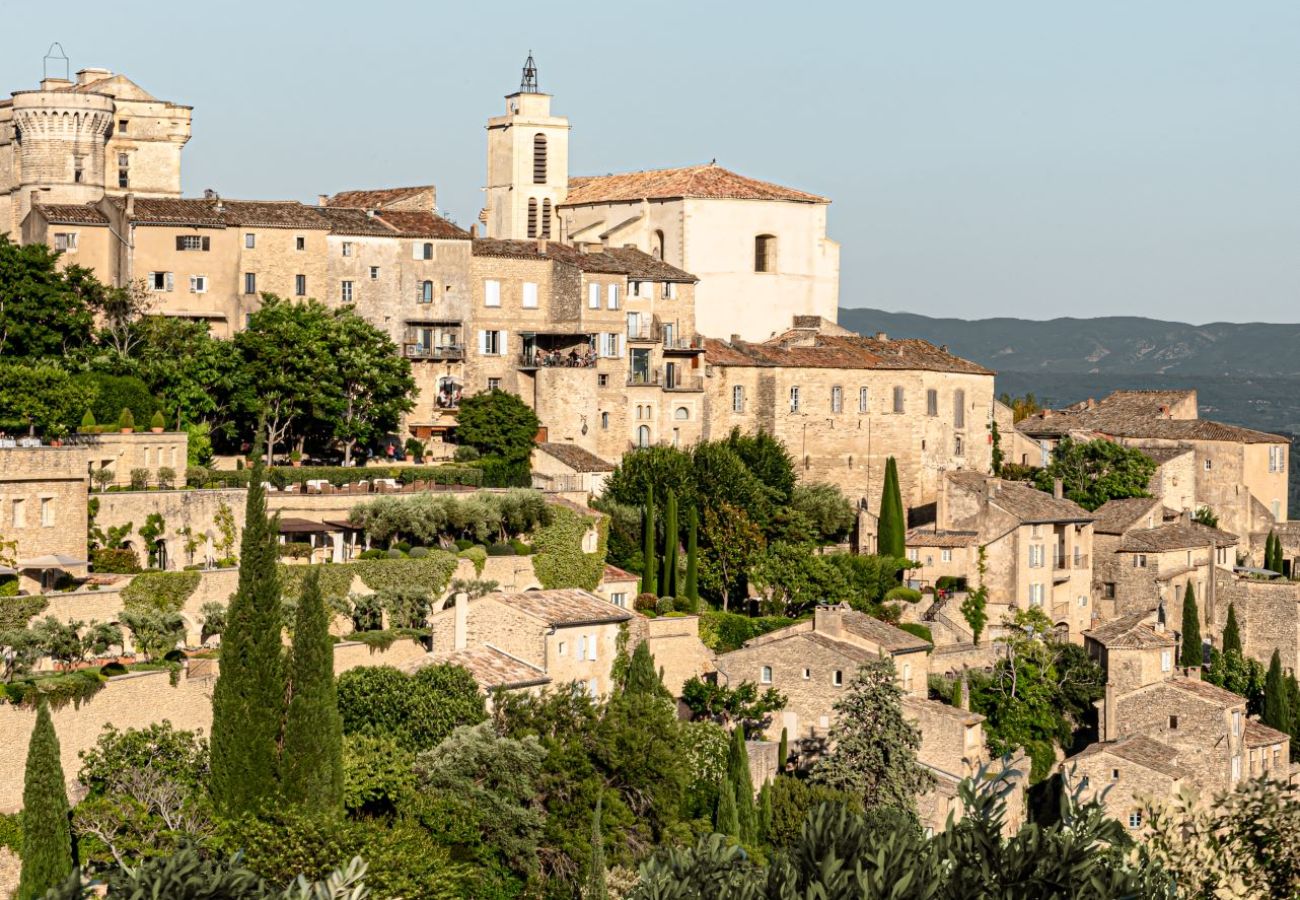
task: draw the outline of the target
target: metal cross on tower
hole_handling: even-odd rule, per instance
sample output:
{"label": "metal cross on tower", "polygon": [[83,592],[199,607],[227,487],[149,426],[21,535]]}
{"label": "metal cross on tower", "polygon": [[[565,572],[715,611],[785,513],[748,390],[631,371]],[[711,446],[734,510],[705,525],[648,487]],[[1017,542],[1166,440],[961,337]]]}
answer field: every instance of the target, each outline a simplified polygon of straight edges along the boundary
{"label": "metal cross on tower", "polygon": [[523,69],[522,78],[519,93],[539,93],[537,73],[537,69],[530,49],[530,51]]}

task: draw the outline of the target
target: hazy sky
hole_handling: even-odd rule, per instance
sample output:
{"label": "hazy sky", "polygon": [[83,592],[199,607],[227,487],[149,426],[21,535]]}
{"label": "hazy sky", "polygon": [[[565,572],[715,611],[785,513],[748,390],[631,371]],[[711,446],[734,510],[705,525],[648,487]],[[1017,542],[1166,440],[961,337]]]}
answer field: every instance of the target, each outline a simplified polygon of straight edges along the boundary
{"label": "hazy sky", "polygon": [[138,2],[0,0],[0,91],[35,87],[48,43],[59,40],[76,68],[99,65],[127,74],[156,96],[195,106],[194,135],[183,156],[186,194],[212,187],[227,197],[313,199],[321,192],[433,181],[443,210],[467,227],[482,206],[486,117],[499,113],[530,47],[557,112],[571,119],[571,173],[587,174],[708,162],[831,197],[830,234],[842,244],[841,304],[965,317],[1136,314],[1185,320],[1300,321],[1300,6],[1295,0],[1157,0],[744,3],[387,2]]}

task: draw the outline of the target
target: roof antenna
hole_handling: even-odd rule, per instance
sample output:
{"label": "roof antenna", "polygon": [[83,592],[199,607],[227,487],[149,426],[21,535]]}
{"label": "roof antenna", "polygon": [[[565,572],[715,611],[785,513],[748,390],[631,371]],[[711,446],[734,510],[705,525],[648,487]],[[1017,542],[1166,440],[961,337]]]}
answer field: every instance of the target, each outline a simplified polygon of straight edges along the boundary
{"label": "roof antenna", "polygon": [[522,78],[519,91],[521,93],[539,93],[537,70],[532,54],[531,48],[523,69]]}
{"label": "roof antenna", "polygon": [[[54,62],[57,70],[57,63],[61,60],[64,70],[63,80],[67,81],[70,80],[70,61],[60,43],[56,41],[50,45],[46,55],[43,58],[43,76],[46,80],[50,78],[50,67],[52,62]],[[56,47],[58,51],[56,55],[55,51]]]}

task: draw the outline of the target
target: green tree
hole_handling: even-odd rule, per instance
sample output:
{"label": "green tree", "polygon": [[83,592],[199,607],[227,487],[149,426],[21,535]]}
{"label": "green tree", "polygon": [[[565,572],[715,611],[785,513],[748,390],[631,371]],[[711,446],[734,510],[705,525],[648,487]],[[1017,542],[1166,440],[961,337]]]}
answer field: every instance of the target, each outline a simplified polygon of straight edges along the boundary
{"label": "green tree", "polygon": [[163,316],[147,316],[138,325],[140,340],[133,350],[133,371],[153,395],[161,400],[172,418],[182,424],[208,423],[212,433],[226,435],[237,423],[241,407],[252,406],[251,387],[239,347],[232,341],[213,338],[206,322]]}
{"label": "green tree", "polygon": [[831,605],[852,600],[853,594],[841,568],[830,561],[832,557],[816,554],[810,545],[774,542],[753,557],[748,573],[750,582],[762,593],[764,614],[797,616],[819,604]]}
{"label": "green tree", "polygon": [[1193,521],[1199,524],[1212,528],[1217,528],[1219,523],[1218,517],[1209,506],[1201,506],[1196,509],[1193,517]]}
{"label": "green tree", "polygon": [[[36,362],[29,364],[7,362],[0,366],[0,428],[58,437],[71,432],[93,400],[93,392],[53,362]],[[0,346],[5,342],[0,335]]]}
{"label": "green tree", "polygon": [[1052,491],[1055,479],[1062,479],[1065,497],[1091,512],[1112,499],[1150,496],[1148,486],[1156,468],[1156,462],[1140,451],[1105,439],[1078,442],[1066,436],[1053,451],[1049,465],[1037,473],[1035,483],[1040,490]]}
{"label": "green tree", "polygon": [[802,514],[813,526],[813,535],[807,535],[817,543],[832,543],[844,540],[857,522],[857,514],[852,505],[837,486],[828,483],[796,484],[792,493],[790,508]]}
{"label": "green tree", "polygon": [[507,469],[522,469],[526,471],[537,436],[540,424],[535,412],[513,394],[494,389],[462,399],[457,414],[457,437],[460,442],[472,447],[489,460],[494,460]]}
{"label": "green tree", "polygon": [[603,797],[598,796],[592,819],[591,854],[587,887],[583,895],[583,900],[608,900],[608,891],[606,883],[607,875],[605,861],[603,832],[601,824]]}
{"label": "green tree", "polygon": [[641,592],[658,595],[656,536],[655,503],[653,486],[647,484],[643,509],[642,536],[643,542]]}
{"label": "green tree", "polygon": [[777,764],[777,768],[778,774],[783,773],[789,763],[788,729],[783,727],[781,733],[778,749]]}
{"label": "green tree", "polygon": [[879,555],[900,558],[906,555],[905,539],[906,535],[906,523],[895,459],[891,455],[886,464],[879,514],[877,538],[877,551]]}
{"label": "green tree", "polygon": [[901,692],[892,659],[866,663],[835,706],[836,720],[830,731],[830,743],[834,749],[817,763],[811,776],[816,783],[861,797],[865,808],[888,807],[908,811],[915,810],[915,797],[930,786],[933,777],[918,763],[916,755],[920,745],[920,732],[903,716]]}
{"label": "green tree", "polygon": [[1230,603],[1226,622],[1222,637],[1222,652],[1226,654],[1232,652],[1241,655],[1243,651],[1238,622],[1234,603]]}
{"label": "green tree", "polygon": [[698,535],[699,519],[697,506],[690,506],[688,512],[687,541],[687,552],[684,593],[690,600],[698,602],[699,598],[698,581]]}
{"label": "green tree", "polygon": [[991,459],[991,473],[996,477],[1000,476],[1005,458],[1005,453],[1002,448],[1001,443],[1001,437],[996,419],[990,422],[990,430],[992,450]]}
{"label": "green tree", "polygon": [[726,441],[727,446],[738,456],[744,465],[759,481],[773,492],[773,500],[777,503],[787,503],[792,500],[797,481],[793,459],[783,444],[769,432],[760,430],[748,435],[743,435],[737,426],[731,432]]}
{"label": "green tree", "polygon": [[725,726],[734,724],[745,734],[762,733],[770,723],[773,713],[784,709],[788,699],[771,686],[761,693],[753,682],[742,681],[736,686],[707,681],[694,676],[683,685],[682,700],[695,720],[710,720]]}
{"label": "green tree", "polygon": [[680,538],[676,493],[670,489],[667,494],[664,523],[664,550],[662,559],[663,569],[659,587],[661,596],[676,597],[678,593],[677,575],[678,550]]}
{"label": "green tree", "polygon": [[705,507],[704,514],[703,533],[710,547],[702,560],[701,578],[705,587],[721,599],[724,612],[729,609],[730,598],[734,596],[743,597],[748,567],[765,545],[761,531],[742,509],[729,503],[721,503],[716,507]]}
{"label": "green tree", "polygon": [[1287,684],[1282,668],[1280,653],[1276,648],[1271,657],[1265,681],[1261,720],[1267,725],[1286,734],[1291,734],[1294,729],[1294,723]]}
{"label": "green tree", "polygon": [[[757,840],[757,811],[755,805],[748,754],[743,729],[737,727],[733,732],[727,764],[726,776],[721,789],[722,796],[730,795],[734,803],[738,828],[737,836],[743,843],[752,844]],[[719,818],[723,811],[720,806]]]}
{"label": "green tree", "polygon": [[91,344],[95,312],[102,303],[105,290],[89,270],[78,266],[58,267],[58,254],[41,244],[20,245],[0,233],[0,358],[10,362],[34,361],[75,355]]}
{"label": "green tree", "polygon": [[390,737],[410,752],[420,752],[434,748],[459,726],[476,724],[486,718],[484,700],[473,677],[462,667],[444,664],[424,667],[409,675],[388,666],[359,667],[337,677],[338,704],[345,734]]}
{"label": "green tree", "polygon": [[716,833],[740,840],[741,836],[741,829],[735,794],[728,781],[724,781],[720,788],[713,820],[713,826]]}
{"label": "green tree", "polygon": [[281,583],[277,567],[277,526],[267,516],[260,431],[247,495],[245,522],[240,551],[241,564],[237,588],[229,603],[222,641],[221,671],[214,688],[211,740],[212,795],[219,812],[231,817],[263,809],[273,802],[279,791],[278,753],[282,732],[286,678],[281,638],[283,620]]}
{"label": "green tree", "polygon": [[283,798],[289,803],[301,809],[320,812],[338,811],[343,807],[342,723],[338,707],[333,667],[334,651],[329,629],[330,618],[321,595],[318,569],[314,568],[305,580],[298,605],[289,662],[289,701],[285,721],[280,765]]}
{"label": "green tree", "polygon": [[1186,587],[1183,604],[1180,661],[1181,665],[1187,667],[1199,667],[1203,665],[1203,647],[1200,630],[1199,612],[1193,586],[1190,581]]}
{"label": "green tree", "polygon": [[60,754],[60,747],[47,704],[40,703],[27,754],[23,795],[23,822],[22,867],[16,900],[40,900],[46,891],[61,884],[71,872],[73,863],[68,804]]}
{"label": "green tree", "polygon": [[161,660],[167,653],[171,652],[184,637],[185,622],[179,613],[145,608],[125,610],[120,616],[120,621],[131,632],[133,643],[150,661]]}
{"label": "green tree", "polygon": [[352,465],[352,453],[358,443],[365,445],[397,427],[401,415],[413,409],[411,397],[415,390],[410,364],[387,334],[357,315],[351,306],[335,311],[329,338],[340,391],[338,411],[331,416],[332,434],[343,446],[345,467]]}
{"label": "green tree", "polygon": [[979,581],[978,587],[969,590],[960,607],[962,615],[972,630],[974,644],[978,645],[988,618],[987,609],[987,600],[988,592],[985,583],[987,552],[982,544],[978,549],[977,565]]}

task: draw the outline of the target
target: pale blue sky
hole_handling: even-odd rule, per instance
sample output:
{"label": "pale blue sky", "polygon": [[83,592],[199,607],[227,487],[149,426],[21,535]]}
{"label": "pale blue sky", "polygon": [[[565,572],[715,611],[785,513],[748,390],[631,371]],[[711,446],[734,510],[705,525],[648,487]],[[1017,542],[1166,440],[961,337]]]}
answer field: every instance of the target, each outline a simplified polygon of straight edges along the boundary
{"label": "pale blue sky", "polygon": [[745,3],[390,2],[59,2],[0,0],[0,90],[34,87],[48,43],[61,40],[75,67],[102,66],[126,73],[158,96],[195,106],[194,135],[184,154],[187,195],[211,186],[226,196],[311,199],[325,191],[434,181],[442,208],[467,226],[482,205],[485,118],[499,112],[530,47],[557,112],[571,118],[571,172],[585,174],[717,161],[740,172],[831,196],[830,232],[842,245],[842,304],[965,317],[1138,314],[1189,321],[1300,321],[1300,5],[1294,0],[1158,0]]}

